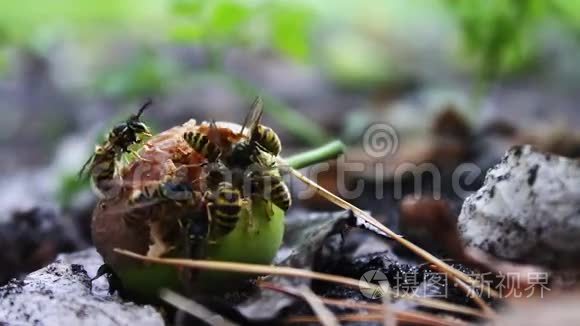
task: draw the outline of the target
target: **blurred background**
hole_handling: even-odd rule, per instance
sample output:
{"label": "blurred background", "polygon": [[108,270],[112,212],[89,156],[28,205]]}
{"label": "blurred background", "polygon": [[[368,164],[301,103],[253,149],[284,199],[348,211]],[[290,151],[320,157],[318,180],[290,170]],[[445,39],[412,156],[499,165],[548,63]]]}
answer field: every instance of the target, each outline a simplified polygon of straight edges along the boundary
{"label": "blurred background", "polygon": [[[371,123],[384,120],[398,132],[399,150],[383,160],[386,168],[380,179],[386,183],[393,177],[393,165],[402,162],[433,162],[448,172],[463,162],[473,162],[484,171],[497,162],[506,149],[516,143],[526,143],[567,156],[579,157],[580,87],[580,2],[567,0],[375,1],[147,0],[63,0],[41,1],[0,1],[0,217],[0,262],[6,267],[0,274],[0,283],[21,272],[30,271],[50,261],[56,253],[90,246],[89,223],[95,200],[87,181],[78,180],[77,172],[109,127],[136,110],[148,98],[154,99],[154,106],[144,117],[158,132],[192,118],[242,122],[254,97],[261,94],[265,101],[265,122],[278,132],[284,144],[284,156],[338,138],[350,145],[347,158],[368,162],[359,147],[361,136]],[[376,201],[371,195],[354,201],[390,224],[396,224],[396,212],[388,211],[399,198]],[[296,204],[303,208],[323,210],[330,206],[317,198]],[[354,179],[377,179],[374,169],[348,175]],[[319,181],[329,189],[337,185],[331,173]],[[452,193],[459,208],[464,196]],[[476,182],[469,186],[476,190],[480,184]]]}

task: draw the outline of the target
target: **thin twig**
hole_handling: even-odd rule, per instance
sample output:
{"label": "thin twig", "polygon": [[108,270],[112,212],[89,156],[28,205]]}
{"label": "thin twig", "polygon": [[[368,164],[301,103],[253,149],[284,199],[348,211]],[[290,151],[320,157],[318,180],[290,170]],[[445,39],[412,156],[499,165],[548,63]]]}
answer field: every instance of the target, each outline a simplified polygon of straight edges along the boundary
{"label": "thin twig", "polygon": [[188,313],[193,316],[198,318],[212,325],[217,326],[234,326],[239,325],[211,311],[205,307],[173,291],[166,289],[162,289],[160,293],[161,299],[172,305],[177,308]]}
{"label": "thin twig", "polygon": [[[140,260],[160,264],[183,267],[252,274],[267,274],[294,277],[300,277],[340,284],[356,288],[363,287],[385,291],[377,285],[363,281],[341,276],[334,275],[316,272],[308,270],[281,266],[274,266],[218,261],[200,260],[165,258],[155,258],[142,255],[126,250],[116,248],[114,251],[120,254]],[[478,310],[471,308],[442,301],[433,299],[429,299],[397,294],[389,291],[388,294],[394,297],[415,302],[420,305],[431,308],[484,318],[488,317]]]}
{"label": "thin twig", "polygon": [[498,292],[486,286],[480,282],[472,278],[460,271],[454,268],[433,255],[392,231],[374,218],[369,214],[339,197],[333,194],[305,176],[297,170],[290,168],[290,172],[301,181],[314,189],[321,195],[341,208],[352,211],[357,216],[363,219],[397,241],[401,244],[427,261],[438,266],[444,273],[454,276],[473,287],[479,288],[488,295],[497,298],[501,297]]}
{"label": "thin twig", "polygon": [[[453,282],[470,298],[490,317],[496,317],[497,315],[493,309],[480,297],[474,289],[463,282],[453,275],[448,275]],[[437,271],[441,271],[439,266],[430,263],[429,267]]]}
{"label": "thin twig", "polygon": [[493,318],[497,316],[496,312],[478,295],[474,289],[470,287],[462,281],[457,279],[454,279],[454,281],[468,296],[470,298],[489,316]]}
{"label": "thin twig", "polygon": [[297,289],[300,291],[304,300],[309,304],[312,310],[316,315],[323,326],[340,326],[339,322],[336,317],[324,304],[320,297],[315,294],[307,286],[303,285]]}
{"label": "thin twig", "polygon": [[[413,325],[436,326],[463,326],[467,324],[461,323],[454,321],[449,321],[440,319],[436,320],[421,318],[415,315],[401,312],[395,314],[398,322],[411,324]],[[363,315],[359,314],[347,314],[337,315],[337,319],[340,321],[351,322],[372,322],[370,321],[382,322],[384,317],[382,314],[367,314]],[[316,316],[295,316],[293,317],[289,317],[285,319],[285,323],[315,323],[318,321]]]}
{"label": "thin twig", "polygon": [[[397,320],[411,320],[417,323],[421,323],[422,321],[429,325],[451,325],[456,326],[465,325],[463,322],[451,322],[440,318],[432,314],[420,312],[399,311],[395,310],[394,313]],[[384,308],[382,304],[349,300],[334,299],[326,298],[320,298],[321,301],[326,304],[346,308],[362,309],[364,310],[378,312],[383,312]],[[280,292],[300,298],[302,298],[302,294],[294,288],[283,286],[269,282],[261,281],[256,284],[262,288]]]}
{"label": "thin twig", "polygon": [[382,299],[381,311],[383,315],[383,326],[396,326],[397,324],[396,318],[397,319],[396,315],[391,307],[390,303],[388,298],[384,297],[380,299]]}

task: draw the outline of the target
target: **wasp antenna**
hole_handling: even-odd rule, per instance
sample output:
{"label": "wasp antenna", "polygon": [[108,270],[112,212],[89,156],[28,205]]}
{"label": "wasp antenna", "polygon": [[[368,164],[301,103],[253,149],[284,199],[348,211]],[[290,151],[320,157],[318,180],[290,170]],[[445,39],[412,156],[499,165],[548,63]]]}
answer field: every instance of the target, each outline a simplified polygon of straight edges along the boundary
{"label": "wasp antenna", "polygon": [[141,107],[138,112],[134,117],[135,119],[139,119],[145,110],[153,104],[153,100],[150,98],[148,98],[144,104]]}
{"label": "wasp antenna", "polygon": [[78,178],[81,179],[84,177],[84,173],[87,167],[92,161],[95,155],[93,153],[90,157],[84,164],[80,170],[78,174]]}

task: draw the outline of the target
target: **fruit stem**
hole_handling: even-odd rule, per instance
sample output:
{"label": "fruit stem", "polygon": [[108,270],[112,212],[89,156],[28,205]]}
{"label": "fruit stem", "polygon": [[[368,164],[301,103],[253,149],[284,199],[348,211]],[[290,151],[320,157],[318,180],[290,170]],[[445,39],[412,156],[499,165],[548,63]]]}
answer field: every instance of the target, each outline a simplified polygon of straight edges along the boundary
{"label": "fruit stem", "polygon": [[299,169],[336,158],[344,152],[345,146],[341,141],[335,140],[312,150],[311,150],[294,155],[284,160],[291,167],[295,169]]}

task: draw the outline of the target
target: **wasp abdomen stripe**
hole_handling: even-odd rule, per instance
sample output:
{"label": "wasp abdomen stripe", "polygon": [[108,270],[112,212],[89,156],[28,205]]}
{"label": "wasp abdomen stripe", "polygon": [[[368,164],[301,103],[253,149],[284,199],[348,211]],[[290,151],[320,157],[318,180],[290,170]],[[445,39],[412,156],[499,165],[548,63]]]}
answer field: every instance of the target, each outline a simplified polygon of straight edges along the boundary
{"label": "wasp abdomen stripe", "polygon": [[253,136],[259,144],[265,148],[272,154],[276,156],[281,152],[281,143],[279,138],[275,132],[270,128],[262,125],[258,125],[255,129],[254,135]]}
{"label": "wasp abdomen stripe", "polygon": [[241,207],[240,205],[232,204],[218,204],[218,208],[215,210],[219,213],[223,213],[222,214],[231,216],[236,215],[241,211]]}

